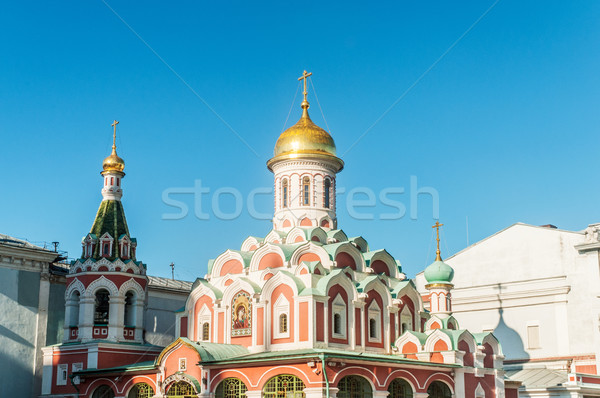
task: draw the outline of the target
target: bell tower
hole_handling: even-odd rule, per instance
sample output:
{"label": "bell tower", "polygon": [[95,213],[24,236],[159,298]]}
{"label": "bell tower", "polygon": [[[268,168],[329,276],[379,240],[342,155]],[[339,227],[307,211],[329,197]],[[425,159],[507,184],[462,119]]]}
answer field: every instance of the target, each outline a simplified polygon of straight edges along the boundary
{"label": "bell tower", "polygon": [[274,151],[274,157],[267,162],[267,166],[274,174],[274,181],[275,191],[273,228],[277,230],[288,231],[294,227],[321,227],[327,229],[333,229],[337,228],[336,205],[336,174],[343,169],[344,162],[336,156],[336,147],[333,139],[327,131],[318,126],[310,119],[308,111],[310,105],[307,99],[307,80],[313,74],[305,71],[299,80],[303,81],[304,88],[303,92],[304,98],[301,104],[302,112],[300,120],[293,126],[284,131],[278,139]]}
{"label": "bell tower", "polygon": [[67,279],[64,337],[64,342],[87,342],[99,340],[109,342],[143,343],[143,325],[147,288],[146,265],[136,259],[137,240],[130,235],[122,202],[122,180],[125,176],[124,169],[125,161],[117,155],[116,144],[116,129],[119,122],[115,120],[112,124],[113,130],[113,142],[111,154],[104,159],[101,174],[103,178],[102,199],[91,229],[83,239],[81,257],[72,263]]}

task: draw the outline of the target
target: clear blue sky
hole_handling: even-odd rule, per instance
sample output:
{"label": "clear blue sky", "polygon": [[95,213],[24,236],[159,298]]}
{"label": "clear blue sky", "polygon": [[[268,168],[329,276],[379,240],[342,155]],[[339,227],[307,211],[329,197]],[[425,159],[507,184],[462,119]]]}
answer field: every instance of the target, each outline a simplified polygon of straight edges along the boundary
{"label": "clear blue sky", "polygon": [[[346,167],[338,178],[338,188],[366,187],[376,192],[388,187],[409,187],[410,176],[417,176],[419,186],[433,186],[440,194],[440,216],[444,226],[442,250],[446,256],[467,246],[466,216],[471,244],[515,222],[556,225],[561,228],[579,230],[600,219],[598,163],[600,112],[600,1],[501,1],[349,151],[354,142],[492,5],[493,1],[453,2],[340,2],[332,5],[321,2],[129,2],[108,0],[108,4],[259,154],[252,153],[102,1],[40,2],[7,2],[0,14],[0,132],[2,139],[2,189],[0,197],[0,232],[34,241],[59,241],[73,258],[80,253],[80,240],[89,230],[101,199],[101,160],[110,153],[112,119],[119,119],[118,153],[125,159],[124,202],[131,234],[139,240],[138,256],[153,275],[170,275],[169,262],[176,262],[176,277],[191,280],[206,273],[206,262],[228,248],[238,249],[246,235],[266,236],[270,222],[252,219],[246,213],[234,220],[199,220],[191,214],[183,220],[163,220],[162,215],[175,212],[161,200],[164,189],[193,186],[196,179],[209,188],[234,187],[246,196],[255,186],[272,187],[272,175],[264,166],[286,119],[303,68],[312,71],[321,106]],[[339,224],[349,236],[364,235],[372,249],[387,248],[412,276],[433,260],[431,199],[421,198],[417,220],[356,220],[342,207],[338,211]],[[315,99],[310,96],[312,119],[325,126]],[[262,195],[257,208],[271,212],[272,198]],[[287,125],[299,118],[298,97]],[[408,193],[396,197],[410,210]],[[390,210],[379,204],[373,211],[376,216]],[[231,200],[224,200],[223,211],[231,208]],[[193,206],[191,197],[180,199]],[[210,207],[210,195],[202,206]]]}

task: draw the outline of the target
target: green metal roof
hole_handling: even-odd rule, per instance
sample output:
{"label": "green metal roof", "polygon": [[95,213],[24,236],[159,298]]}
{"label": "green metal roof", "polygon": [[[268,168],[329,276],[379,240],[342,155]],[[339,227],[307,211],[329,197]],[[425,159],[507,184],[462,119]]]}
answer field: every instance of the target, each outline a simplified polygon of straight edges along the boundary
{"label": "green metal roof", "polygon": [[201,363],[208,362],[220,361],[224,360],[249,354],[249,350],[244,346],[232,344],[224,344],[204,342],[196,342],[184,337],[178,338],[197,351],[201,359]]}

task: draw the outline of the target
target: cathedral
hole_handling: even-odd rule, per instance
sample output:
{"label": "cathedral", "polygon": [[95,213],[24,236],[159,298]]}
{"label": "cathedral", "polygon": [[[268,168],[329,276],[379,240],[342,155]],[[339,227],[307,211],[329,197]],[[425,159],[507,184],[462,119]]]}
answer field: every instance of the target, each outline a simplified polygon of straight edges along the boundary
{"label": "cathedral", "polygon": [[439,226],[435,262],[425,269],[427,310],[413,281],[406,278],[399,263],[384,249],[371,249],[365,237],[350,237],[339,227],[336,212],[336,180],[345,163],[337,156],[333,137],[309,118],[306,82],[309,74],[305,72],[302,111],[299,121],[280,135],[267,167],[274,175],[274,213],[271,231],[263,237],[251,235],[235,247],[208,261],[208,275],[195,280],[185,306],[176,313],[176,339],[164,348],[145,341],[144,321],[148,287],[147,266],[136,258],[137,240],[130,234],[122,201],[125,163],[115,150],[116,120],[113,124],[113,152],[103,161],[102,200],[89,234],[83,238],[81,257],[72,263],[67,278],[64,336],[62,343],[44,348],[42,397],[141,398],[159,397],[252,398],[448,398],[452,397],[485,398],[517,397],[518,384],[505,378],[501,345],[492,333],[472,333],[462,328],[452,314],[453,268],[443,262],[439,248]]}

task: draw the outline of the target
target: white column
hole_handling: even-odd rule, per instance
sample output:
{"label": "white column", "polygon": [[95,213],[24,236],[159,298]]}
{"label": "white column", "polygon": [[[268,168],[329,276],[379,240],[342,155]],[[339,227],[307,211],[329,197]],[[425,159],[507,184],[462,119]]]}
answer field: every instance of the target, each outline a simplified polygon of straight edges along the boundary
{"label": "white column", "polygon": [[464,369],[462,368],[456,368],[454,371],[454,396],[457,397],[465,397],[465,378]]}
{"label": "white column", "polygon": [[504,378],[505,372],[502,370],[496,370],[494,371],[495,379],[495,391],[496,395],[495,398],[504,398],[505,396],[505,389]]}
{"label": "white column", "polygon": [[93,339],[92,333],[94,313],[95,299],[94,297],[85,297],[85,296],[80,299],[79,327],[79,337],[83,343],[84,342],[89,341]]}
{"label": "white column", "polygon": [[124,326],[124,306],[125,300],[123,296],[112,296],[111,294],[109,301],[109,312],[108,335],[108,340],[118,341],[122,341],[124,338],[123,334]]}
{"label": "white column", "polygon": [[71,324],[72,312],[78,310],[77,306],[74,300],[69,297],[66,301],[65,307],[64,326],[63,338],[63,342],[66,342],[70,340],[70,328]]}
{"label": "white column", "polygon": [[135,340],[139,342],[143,342],[144,319],[144,303],[142,302],[137,303],[138,299],[134,305],[135,309],[135,327],[134,336]]}

